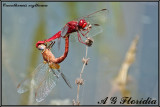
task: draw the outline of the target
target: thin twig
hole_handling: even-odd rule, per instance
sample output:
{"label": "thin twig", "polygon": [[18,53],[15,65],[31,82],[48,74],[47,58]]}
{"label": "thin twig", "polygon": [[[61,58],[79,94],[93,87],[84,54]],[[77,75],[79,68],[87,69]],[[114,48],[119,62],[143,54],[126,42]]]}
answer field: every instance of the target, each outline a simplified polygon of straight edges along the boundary
{"label": "thin twig", "polygon": [[77,97],[76,102],[79,102],[79,93],[80,85],[78,85],[77,88]]}
{"label": "thin twig", "polygon": [[87,65],[88,59],[87,60],[88,47],[86,45],[86,54],[84,59],[83,57],[84,63],[81,70],[80,74],[80,78],[76,80],[78,81],[76,82],[77,84],[77,97],[76,101],[74,105],[79,105],[80,103],[79,99],[79,95],[80,85],[84,84],[83,83],[82,75],[84,71],[85,66]]}

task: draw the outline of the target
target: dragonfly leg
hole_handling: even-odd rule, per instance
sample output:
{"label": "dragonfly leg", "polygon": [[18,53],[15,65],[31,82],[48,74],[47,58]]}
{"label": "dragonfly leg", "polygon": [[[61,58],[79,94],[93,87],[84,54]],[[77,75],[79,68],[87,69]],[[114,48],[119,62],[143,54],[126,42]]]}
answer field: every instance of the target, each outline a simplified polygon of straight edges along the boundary
{"label": "dragonfly leg", "polygon": [[80,42],[84,44],[87,44],[83,42],[79,33],[80,32],[77,32],[78,36],[79,43]]}
{"label": "dragonfly leg", "polygon": [[86,29],[81,29],[84,31],[88,31],[84,34],[83,35],[82,30],[81,33],[82,35],[87,38],[86,35],[87,34],[89,33],[92,27],[90,26]]}
{"label": "dragonfly leg", "polygon": [[55,71],[53,69],[51,69],[54,75],[58,78],[60,77],[55,73]]}
{"label": "dragonfly leg", "polygon": [[55,40],[53,43],[51,40],[51,42],[47,48],[50,49],[52,48],[55,43]]}
{"label": "dragonfly leg", "polygon": [[91,30],[87,30],[87,31],[84,35],[82,31],[80,31],[82,35],[86,38],[89,38],[85,36],[87,35],[86,34]]}
{"label": "dragonfly leg", "polygon": [[86,38],[88,37],[84,36],[87,34],[83,34],[82,31],[80,31],[82,35]]}
{"label": "dragonfly leg", "polygon": [[89,33],[90,30],[88,30],[85,34],[85,35]]}
{"label": "dragonfly leg", "polygon": [[81,42],[79,36],[78,37],[78,41]]}

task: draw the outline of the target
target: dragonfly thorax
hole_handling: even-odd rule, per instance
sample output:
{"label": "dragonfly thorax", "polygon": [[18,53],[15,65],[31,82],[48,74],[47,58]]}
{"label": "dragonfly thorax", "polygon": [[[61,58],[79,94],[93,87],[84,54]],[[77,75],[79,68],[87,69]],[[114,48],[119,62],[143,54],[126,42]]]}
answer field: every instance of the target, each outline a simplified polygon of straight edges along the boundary
{"label": "dragonfly thorax", "polygon": [[69,33],[76,32],[78,29],[78,22],[76,21],[71,21],[67,23],[68,28],[69,28],[67,33]]}

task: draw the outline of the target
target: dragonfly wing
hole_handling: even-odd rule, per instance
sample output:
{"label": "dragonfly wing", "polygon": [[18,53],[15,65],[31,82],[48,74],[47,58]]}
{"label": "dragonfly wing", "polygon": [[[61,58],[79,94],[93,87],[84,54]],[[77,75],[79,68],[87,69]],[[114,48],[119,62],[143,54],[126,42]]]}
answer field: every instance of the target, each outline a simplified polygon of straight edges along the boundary
{"label": "dragonfly wing", "polygon": [[[92,24],[92,26],[89,30],[89,33],[86,34],[87,37],[92,37],[96,36],[104,31],[103,30],[103,29],[100,25],[96,24]],[[87,31],[84,32],[84,31],[81,32],[86,33]]]}
{"label": "dragonfly wing", "polygon": [[61,38],[58,38],[57,42],[58,40],[58,50],[60,50],[60,48]]}
{"label": "dragonfly wing", "polygon": [[70,36],[69,38],[72,43],[75,42],[79,42],[78,39],[77,32],[72,32],[74,33],[70,33],[69,37]]}
{"label": "dragonfly wing", "polygon": [[61,32],[61,36],[65,36],[68,31],[68,27],[69,28],[66,24],[62,29]]}
{"label": "dragonfly wing", "polygon": [[33,72],[22,81],[18,84],[17,88],[17,92],[21,94],[22,93],[24,93],[29,90],[31,84],[32,76],[33,78],[33,82],[32,82],[35,87],[41,80],[41,77],[42,79],[45,72],[43,71],[47,69],[45,68],[49,65],[42,63],[40,64],[39,64]]}
{"label": "dragonfly wing", "polygon": [[[107,14],[108,10],[107,9],[103,9],[98,11],[97,11],[88,15],[84,17],[83,18],[87,21],[88,25],[87,28],[90,24],[92,28],[90,30],[88,34],[88,35],[85,36],[91,37],[95,36],[102,32],[103,30],[104,29],[100,26],[106,21],[107,17]],[[85,32],[88,32],[86,31],[84,32],[84,30],[83,32],[85,35]]]}
{"label": "dragonfly wing", "polygon": [[18,84],[17,88],[17,92],[21,94],[24,93],[29,90],[29,87],[31,82],[31,78],[27,78],[25,79],[20,83]]}
{"label": "dragonfly wing", "polygon": [[51,91],[56,85],[56,82],[58,79],[51,70],[50,68],[47,70],[46,71],[45,76],[40,83],[36,90],[35,97],[36,97],[36,101],[39,102],[40,102],[45,99],[46,95],[47,97],[48,95]]}
{"label": "dragonfly wing", "polygon": [[84,18],[88,23],[89,21],[89,24],[97,24],[104,23],[105,22],[107,18],[107,14],[108,10],[107,9],[103,9],[98,11],[97,11],[88,15],[82,18]]}
{"label": "dragonfly wing", "polygon": [[38,65],[34,71],[34,82],[36,83],[34,83],[37,88],[40,83],[45,77],[46,71],[47,71],[49,67],[48,68],[48,64],[46,64],[42,63]]}
{"label": "dragonfly wing", "polygon": [[[97,24],[94,24],[92,25],[92,28],[89,29],[89,33],[87,29],[86,31],[79,31],[80,36],[83,42],[85,42],[86,39],[86,37],[94,37],[94,36],[97,36],[99,34],[103,32],[103,28]],[[76,42],[79,42],[79,40],[78,40],[78,35],[77,32],[75,32],[70,34],[70,39],[71,41],[76,41]],[[86,36],[85,38],[81,33],[82,32]],[[88,32],[88,33],[87,32]],[[87,33],[87,34],[86,33]]]}
{"label": "dragonfly wing", "polygon": [[[103,29],[100,25],[105,22],[107,18],[107,14],[108,10],[107,9],[103,9],[98,11],[97,11],[86,16],[78,18],[77,20],[79,21],[81,19],[85,19],[87,21],[88,25],[87,24],[86,28],[91,24],[92,27],[93,28],[89,29],[89,33],[88,30],[79,32],[80,35],[83,42],[87,39],[80,33],[82,32],[85,36],[92,37],[97,35],[103,31]],[[77,40],[75,41],[79,41],[78,39],[77,32],[73,33],[70,34],[70,39],[74,38],[75,39]]]}

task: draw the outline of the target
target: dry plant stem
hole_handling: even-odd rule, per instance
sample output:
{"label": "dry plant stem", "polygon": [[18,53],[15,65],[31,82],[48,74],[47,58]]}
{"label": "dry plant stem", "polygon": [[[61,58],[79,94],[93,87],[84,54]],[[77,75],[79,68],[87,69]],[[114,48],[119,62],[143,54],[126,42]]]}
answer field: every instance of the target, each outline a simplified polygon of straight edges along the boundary
{"label": "dry plant stem", "polygon": [[78,83],[77,90],[77,98],[76,102],[79,102],[79,91],[80,85]]}
{"label": "dry plant stem", "polygon": [[[78,84],[77,89],[77,99],[76,102],[78,106],[80,102],[79,100],[79,96],[80,84]],[[85,67],[86,65],[86,60],[83,65],[82,69],[80,73],[80,79],[82,79],[82,75]],[[86,45],[86,52],[85,59],[87,59],[88,47]]]}
{"label": "dry plant stem", "polygon": [[[124,62],[122,64],[121,68],[120,68],[118,76],[116,77],[112,84],[112,87],[110,92],[108,96],[109,96],[109,98],[118,91],[120,91],[123,96],[122,92],[126,90],[126,86],[128,81],[127,77],[128,79],[128,70],[130,66],[134,63],[136,55],[136,51],[139,38],[139,35],[136,35],[136,36],[132,42],[129,48],[127,53],[126,53]],[[105,103],[108,104],[109,104],[109,102]],[[128,97],[126,94],[125,97],[127,96]]]}

